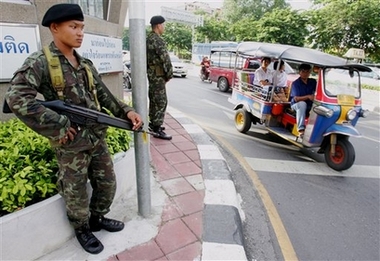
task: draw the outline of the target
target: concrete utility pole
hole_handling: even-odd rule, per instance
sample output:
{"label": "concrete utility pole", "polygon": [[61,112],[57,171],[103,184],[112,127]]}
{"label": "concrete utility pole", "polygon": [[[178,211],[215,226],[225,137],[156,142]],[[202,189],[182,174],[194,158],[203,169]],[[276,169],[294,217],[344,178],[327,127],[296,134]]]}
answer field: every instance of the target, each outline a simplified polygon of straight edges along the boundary
{"label": "concrete utility pole", "polygon": [[[148,128],[147,103],[147,79],[146,75],[147,71],[146,58],[146,42],[145,19],[145,1],[139,1],[129,0],[129,30],[130,48],[132,83],[132,99],[134,107],[141,116],[144,122],[144,128]],[[135,148],[136,176],[137,187],[138,207],[139,214],[146,218],[150,215],[151,211],[150,171],[149,144],[149,139],[144,139],[143,134],[141,133],[134,132]]]}

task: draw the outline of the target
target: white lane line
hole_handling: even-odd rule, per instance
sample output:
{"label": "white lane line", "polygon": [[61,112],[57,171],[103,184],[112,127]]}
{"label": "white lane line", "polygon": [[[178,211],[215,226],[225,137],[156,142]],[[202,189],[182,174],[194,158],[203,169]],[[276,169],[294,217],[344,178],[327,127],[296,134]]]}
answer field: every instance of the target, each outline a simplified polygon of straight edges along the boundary
{"label": "white lane line", "polygon": [[289,173],[305,175],[337,176],[351,177],[380,178],[380,166],[354,165],[349,169],[344,171],[339,172],[331,169],[324,163],[311,162],[291,161],[278,160],[253,158],[245,157],[246,160],[254,171],[261,171],[281,173]]}
{"label": "white lane line", "polygon": [[232,103],[231,106],[231,108],[226,107],[219,104],[206,99],[202,99],[201,101],[205,103],[207,103],[213,106],[214,107],[216,107],[227,111],[231,111],[229,112],[233,111],[232,107]]}

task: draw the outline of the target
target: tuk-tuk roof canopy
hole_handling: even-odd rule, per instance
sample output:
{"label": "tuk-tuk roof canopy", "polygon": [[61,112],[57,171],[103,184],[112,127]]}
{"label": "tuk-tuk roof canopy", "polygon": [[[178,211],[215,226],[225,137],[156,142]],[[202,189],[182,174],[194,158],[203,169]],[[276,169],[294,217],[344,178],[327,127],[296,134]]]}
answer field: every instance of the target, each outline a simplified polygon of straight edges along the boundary
{"label": "tuk-tuk roof canopy", "polygon": [[288,45],[277,44],[273,43],[253,42],[242,42],[236,47],[236,52],[241,55],[247,55],[257,57],[268,57],[285,60],[303,63],[307,63],[318,66],[323,67],[333,67],[354,68],[361,71],[371,71],[371,69],[361,64],[347,64],[347,61],[345,59],[316,50],[308,48]]}

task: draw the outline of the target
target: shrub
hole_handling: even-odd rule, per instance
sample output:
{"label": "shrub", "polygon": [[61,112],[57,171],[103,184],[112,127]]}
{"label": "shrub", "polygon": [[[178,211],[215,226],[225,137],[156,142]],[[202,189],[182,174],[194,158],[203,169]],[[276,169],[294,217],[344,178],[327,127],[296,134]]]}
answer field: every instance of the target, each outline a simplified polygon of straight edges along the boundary
{"label": "shrub", "polygon": [[[56,184],[58,167],[54,152],[51,148],[48,139],[38,134],[29,128],[17,119],[12,119],[8,121],[0,124],[0,210],[0,216],[20,209],[54,195],[57,193]],[[125,130],[109,127],[106,140],[111,154],[113,155],[118,152],[125,151],[129,149],[132,138],[129,132]]]}

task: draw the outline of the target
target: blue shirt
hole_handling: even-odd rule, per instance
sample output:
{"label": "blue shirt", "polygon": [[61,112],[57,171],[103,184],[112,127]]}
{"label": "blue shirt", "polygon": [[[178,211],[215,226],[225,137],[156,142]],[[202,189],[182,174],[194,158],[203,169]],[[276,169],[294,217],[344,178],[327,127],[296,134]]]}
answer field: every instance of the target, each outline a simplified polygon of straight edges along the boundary
{"label": "blue shirt", "polygon": [[[316,84],[317,84],[316,80],[312,78],[308,78],[306,84],[304,83],[300,77],[292,83],[291,92],[291,102],[292,106],[295,103],[294,98],[296,96],[304,96],[312,94],[314,94],[316,90]],[[312,106],[313,101],[309,100],[306,100],[307,106],[310,109]]]}

